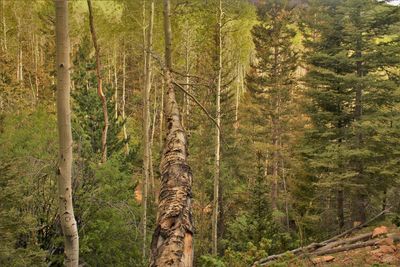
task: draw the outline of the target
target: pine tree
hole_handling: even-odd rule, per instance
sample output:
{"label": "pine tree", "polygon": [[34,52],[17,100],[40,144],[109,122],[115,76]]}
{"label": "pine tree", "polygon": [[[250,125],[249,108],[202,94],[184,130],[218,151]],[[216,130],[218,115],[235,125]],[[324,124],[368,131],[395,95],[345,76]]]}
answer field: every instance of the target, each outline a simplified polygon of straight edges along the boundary
{"label": "pine tree", "polygon": [[285,159],[285,150],[288,146],[289,130],[289,107],[293,102],[293,92],[295,80],[295,72],[298,66],[298,59],[297,54],[294,50],[294,37],[297,35],[293,25],[294,11],[288,7],[286,0],[275,0],[267,2],[258,8],[259,23],[253,29],[252,33],[256,51],[256,55],[249,74],[247,78],[247,83],[251,98],[252,121],[256,126],[254,134],[254,140],[262,145],[262,150],[265,160],[265,173],[270,185],[270,201],[273,211],[277,212],[279,209],[278,196],[282,179],[283,162]]}
{"label": "pine tree", "polygon": [[[345,204],[351,202],[352,221],[366,221],[366,206],[370,200],[368,196],[379,195],[377,177],[385,178],[385,183],[389,184],[394,181],[392,174],[383,172],[385,164],[391,161],[393,150],[386,146],[382,129],[388,129],[393,118],[389,111],[393,111],[397,85],[388,75],[388,69],[399,63],[397,38],[390,37],[391,25],[398,20],[398,9],[376,1],[342,0],[344,1],[313,1],[306,22],[307,27],[304,31],[306,50],[305,58],[309,68],[305,81],[308,89],[306,95],[310,100],[307,106],[307,111],[313,126],[307,133],[304,142],[303,150],[309,169],[318,179],[318,186],[326,191],[334,193],[335,197],[331,194],[320,195],[322,206],[329,206],[336,199],[338,227],[343,227],[345,223]],[[385,155],[378,153],[377,146],[384,148]],[[323,216],[328,219],[336,216]]]}

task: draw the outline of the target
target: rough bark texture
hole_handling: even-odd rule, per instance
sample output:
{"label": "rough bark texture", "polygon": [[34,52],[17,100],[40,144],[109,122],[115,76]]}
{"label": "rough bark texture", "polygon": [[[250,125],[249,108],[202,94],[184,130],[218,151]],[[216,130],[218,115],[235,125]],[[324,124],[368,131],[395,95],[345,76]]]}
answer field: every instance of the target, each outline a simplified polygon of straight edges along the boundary
{"label": "rough bark texture", "polygon": [[172,60],[171,59],[171,36],[170,13],[170,4],[169,0],[164,0],[164,20],[165,42],[165,58],[166,66],[164,70],[164,76],[166,88],[165,105],[165,116],[167,127],[167,134],[165,142],[160,166],[161,176],[161,186],[156,227],[153,237],[151,247],[152,258],[150,266],[155,267],[173,266],[180,267],[189,267],[193,266],[193,232],[191,208],[191,196],[192,174],[187,161],[188,153],[188,146],[187,137],[181,123],[179,108],[176,101],[173,81],[171,75]]}
{"label": "rough bark texture", "polygon": [[107,158],[107,134],[109,125],[107,105],[107,101],[102,89],[102,67],[100,57],[100,48],[97,42],[97,38],[94,25],[93,13],[91,0],[87,0],[89,12],[89,17],[90,29],[95,50],[96,58],[96,69],[97,73],[98,85],[97,92],[99,96],[102,103],[102,108],[104,120],[104,126],[103,126],[101,142],[102,142],[102,163],[106,162]]}
{"label": "rough bark texture", "polygon": [[69,70],[70,66],[69,51],[70,48],[68,30],[68,7],[67,0],[55,0],[56,12],[56,46],[57,88],[57,116],[59,139],[59,158],[58,181],[59,207],[60,220],[65,240],[64,242],[65,266],[69,266],[73,267],[78,266],[79,256],[79,241],[76,221],[74,216],[72,198],[71,176],[72,168],[72,143],[70,99],[70,75]]}

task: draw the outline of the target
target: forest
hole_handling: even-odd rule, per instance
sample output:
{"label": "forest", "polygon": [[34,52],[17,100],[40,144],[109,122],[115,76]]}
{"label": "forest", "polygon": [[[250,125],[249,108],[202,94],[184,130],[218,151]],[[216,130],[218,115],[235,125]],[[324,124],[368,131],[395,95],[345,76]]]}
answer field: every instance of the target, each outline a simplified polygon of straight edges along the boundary
{"label": "forest", "polygon": [[[317,266],[301,259],[355,248],[377,246],[376,231],[342,239],[349,234],[372,225],[385,225],[400,234],[400,1],[378,0],[24,0],[0,0],[0,266],[69,266],[233,267],[268,266]],[[400,253],[397,262],[387,265],[373,262],[369,265],[338,263],[334,266],[400,266]]]}

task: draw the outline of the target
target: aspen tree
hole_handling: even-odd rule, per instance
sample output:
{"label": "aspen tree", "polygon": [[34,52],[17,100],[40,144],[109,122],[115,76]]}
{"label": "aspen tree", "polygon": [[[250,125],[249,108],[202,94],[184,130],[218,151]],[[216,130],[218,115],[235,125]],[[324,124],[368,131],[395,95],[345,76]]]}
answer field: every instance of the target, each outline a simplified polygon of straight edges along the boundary
{"label": "aspen tree", "polygon": [[70,65],[70,59],[69,57],[70,51],[68,27],[68,5],[67,0],[55,0],[56,14],[56,55],[57,77],[57,118],[59,138],[59,158],[58,181],[59,206],[60,221],[64,236],[64,254],[65,258],[64,262],[65,266],[72,267],[77,267],[79,260],[79,241],[77,225],[74,215],[72,199],[72,187],[71,183],[72,169],[72,146],[73,144],[71,126],[70,91],[70,75],[69,71]]}

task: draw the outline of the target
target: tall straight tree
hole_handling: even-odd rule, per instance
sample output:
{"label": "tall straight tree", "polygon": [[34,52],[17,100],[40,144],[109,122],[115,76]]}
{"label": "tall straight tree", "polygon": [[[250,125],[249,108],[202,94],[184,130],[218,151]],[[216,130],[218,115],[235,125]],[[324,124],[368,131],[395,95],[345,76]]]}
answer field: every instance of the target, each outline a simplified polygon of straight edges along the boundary
{"label": "tall straight tree", "polygon": [[102,88],[102,68],[100,56],[100,47],[99,47],[96,33],[94,23],[92,3],[91,0],[87,0],[88,7],[89,13],[89,19],[90,29],[95,50],[96,60],[97,86],[97,92],[102,104],[102,108],[104,120],[104,123],[102,133],[101,143],[102,149],[101,153],[102,153],[101,161],[104,163],[107,159],[107,138],[109,123],[107,105],[107,100]]}
{"label": "tall straight tree", "polygon": [[219,192],[220,170],[220,154],[221,144],[220,140],[221,136],[220,128],[221,124],[221,91],[222,69],[222,29],[223,17],[222,0],[219,0],[218,5],[218,18],[216,28],[216,39],[217,61],[217,73],[216,96],[216,130],[215,153],[215,163],[213,193],[213,202],[212,235],[212,252],[215,256],[218,251],[218,225],[219,203]]}
{"label": "tall straight tree", "polygon": [[[314,1],[316,11],[310,16],[308,33],[306,45],[308,51],[306,59],[309,65],[309,71],[306,76],[307,94],[311,102],[307,112],[314,126],[306,134],[307,143],[304,147],[310,164],[309,169],[319,181],[318,186],[335,190],[337,201],[337,215],[339,227],[343,227],[345,223],[344,211],[348,202],[352,221],[363,222],[367,219],[369,206],[373,197],[384,193],[386,186],[394,183],[395,172],[386,170],[396,153],[393,148],[394,136],[383,133],[392,127],[393,115],[392,111],[398,100],[396,91],[398,86],[391,77],[391,70],[399,65],[399,39],[394,37],[394,26],[399,20],[399,9],[382,1],[366,0],[343,0],[339,1]],[[322,16],[318,10],[325,11]]]}
{"label": "tall straight tree", "polygon": [[150,11],[149,24],[146,32],[145,45],[145,82],[143,88],[143,156],[143,172],[144,176],[143,185],[143,201],[142,205],[143,211],[143,226],[142,224],[143,244],[142,253],[144,260],[146,256],[147,224],[147,217],[148,195],[149,181],[150,171],[150,167],[151,159],[150,161],[151,152],[149,132],[150,130],[150,94],[151,86],[152,66],[152,62],[151,57],[154,14],[154,0],[151,0],[151,6]]}
{"label": "tall straight tree", "polygon": [[288,111],[292,101],[292,93],[294,86],[294,73],[298,66],[297,61],[297,55],[294,49],[293,41],[296,34],[295,30],[291,27],[293,24],[293,9],[289,7],[288,0],[272,0],[258,7],[258,15],[260,23],[254,26],[252,31],[256,52],[256,59],[252,65],[252,69],[247,78],[249,91],[252,97],[252,101],[259,109],[263,118],[269,118],[266,124],[263,120],[263,124],[260,128],[263,132],[257,134],[262,135],[267,134],[267,140],[263,137],[261,142],[265,144],[265,177],[270,180],[270,201],[272,210],[278,211],[278,204],[279,180],[282,167],[283,147],[288,145],[289,128]]}
{"label": "tall straight tree", "polygon": [[70,75],[69,71],[70,67],[70,49],[68,19],[68,5],[67,0],[55,0],[56,14],[56,57],[57,79],[57,118],[59,138],[59,160],[58,179],[59,209],[60,219],[65,241],[64,250],[65,258],[64,265],[73,267],[78,266],[79,256],[79,240],[77,226],[73,210],[71,177],[72,175],[72,146],[73,144],[71,126],[70,91]]}
{"label": "tall straight tree", "polygon": [[166,137],[160,165],[161,179],[161,186],[159,198],[158,213],[155,232],[154,231],[151,247],[152,252],[150,265],[154,267],[158,266],[193,267],[193,230],[191,209],[192,188],[192,173],[188,163],[188,142],[186,133],[181,121],[180,110],[177,103],[175,93],[174,83],[172,75],[172,34],[170,18],[170,0],[164,0],[164,22],[165,44],[165,58],[164,77],[166,88],[165,104],[164,109],[166,125]]}

